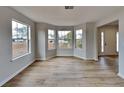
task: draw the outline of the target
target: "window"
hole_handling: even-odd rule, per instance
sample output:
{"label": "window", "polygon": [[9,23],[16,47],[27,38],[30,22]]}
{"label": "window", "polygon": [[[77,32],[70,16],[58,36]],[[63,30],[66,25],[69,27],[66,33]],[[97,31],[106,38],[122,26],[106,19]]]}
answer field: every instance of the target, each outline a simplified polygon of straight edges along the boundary
{"label": "window", "polygon": [[116,32],[116,51],[119,52],[119,32]]}
{"label": "window", "polygon": [[49,28],[48,33],[48,49],[55,49],[55,31],[54,30],[50,30]]}
{"label": "window", "polygon": [[101,32],[101,52],[104,52],[104,32]]}
{"label": "window", "polygon": [[13,59],[24,55],[30,52],[30,44],[31,36],[30,38],[31,33],[30,30],[31,32],[30,26],[24,24],[17,21],[13,21],[12,19],[12,57]]}
{"label": "window", "polygon": [[82,29],[78,29],[80,30],[76,30],[76,32],[75,36],[76,34],[75,39],[76,39],[75,42],[75,47],[78,48],[82,48],[82,36],[83,32]]}
{"label": "window", "polygon": [[58,47],[61,48],[72,48],[72,31],[58,31]]}

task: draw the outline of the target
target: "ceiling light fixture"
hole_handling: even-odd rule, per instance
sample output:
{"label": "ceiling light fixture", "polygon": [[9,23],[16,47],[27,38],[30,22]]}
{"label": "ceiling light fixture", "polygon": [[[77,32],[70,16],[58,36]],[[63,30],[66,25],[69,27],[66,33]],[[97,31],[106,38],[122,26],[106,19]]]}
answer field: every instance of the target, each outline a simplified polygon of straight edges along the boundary
{"label": "ceiling light fixture", "polygon": [[65,6],[65,9],[74,9],[74,6]]}

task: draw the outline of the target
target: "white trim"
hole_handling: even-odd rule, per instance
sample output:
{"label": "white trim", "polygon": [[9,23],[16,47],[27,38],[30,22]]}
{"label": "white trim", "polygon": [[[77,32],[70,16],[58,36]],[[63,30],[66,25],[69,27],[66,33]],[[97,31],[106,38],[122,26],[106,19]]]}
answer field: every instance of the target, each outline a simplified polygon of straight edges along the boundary
{"label": "white trim", "polygon": [[74,57],[79,58],[83,60],[84,60],[84,58],[76,55],[74,55]]}
{"label": "white trim", "polygon": [[124,75],[120,74],[121,73],[116,74],[123,79],[124,79]]}
{"label": "white trim", "polygon": [[18,59],[26,56],[31,54],[31,52],[27,53],[24,53],[26,54],[19,56],[12,59],[12,62]]}
{"label": "white trim", "polygon": [[52,58],[57,56],[55,55],[51,56],[49,56],[45,59],[48,60]]}
{"label": "white trim", "polygon": [[51,56],[44,58],[36,58],[36,60],[40,60],[43,61],[48,60],[54,57],[56,57],[56,55],[52,56]]}
{"label": "white trim", "polygon": [[36,61],[34,60],[28,64],[17,71],[5,79],[1,82],[0,81],[0,86],[2,86],[3,85],[14,77],[21,72],[30,65],[34,62]]}
{"label": "white trim", "polygon": [[27,26],[31,26],[30,25],[26,23],[21,21],[14,18],[12,18],[12,21],[19,22],[17,23],[23,24]]}

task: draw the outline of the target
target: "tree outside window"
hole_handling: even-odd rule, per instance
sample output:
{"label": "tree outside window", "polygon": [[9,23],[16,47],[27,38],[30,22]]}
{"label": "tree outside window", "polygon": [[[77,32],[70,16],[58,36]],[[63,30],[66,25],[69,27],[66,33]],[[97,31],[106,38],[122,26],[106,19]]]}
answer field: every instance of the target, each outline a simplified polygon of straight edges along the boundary
{"label": "tree outside window", "polygon": [[58,31],[58,40],[59,48],[72,48],[72,31]]}
{"label": "tree outside window", "polygon": [[29,45],[30,39],[30,35],[29,37],[30,33],[30,30],[29,32],[30,28],[28,25],[26,25],[21,23],[13,20],[12,23],[12,57],[15,58],[23,55],[30,52],[28,51],[30,50],[29,47],[30,43]]}
{"label": "tree outside window", "polygon": [[83,33],[82,29],[78,29],[80,30],[76,30],[76,36],[75,40],[76,38],[75,43],[75,47],[78,48],[82,48],[82,37]]}

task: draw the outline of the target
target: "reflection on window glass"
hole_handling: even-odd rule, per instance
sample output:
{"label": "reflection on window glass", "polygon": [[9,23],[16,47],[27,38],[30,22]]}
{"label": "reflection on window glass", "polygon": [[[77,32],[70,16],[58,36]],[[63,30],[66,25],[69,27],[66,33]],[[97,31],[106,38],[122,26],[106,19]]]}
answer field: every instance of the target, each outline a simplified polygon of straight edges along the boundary
{"label": "reflection on window glass", "polygon": [[55,31],[54,30],[50,30],[49,28],[48,33],[48,49],[55,49]]}
{"label": "reflection on window glass", "polygon": [[12,57],[15,58],[23,55],[27,53],[29,53],[29,49],[30,35],[30,30],[29,32],[30,27],[24,24],[14,21],[12,21]]}
{"label": "reflection on window glass", "polygon": [[76,30],[76,34],[75,47],[78,48],[82,48],[82,36],[83,32],[81,28],[80,30]]}
{"label": "reflection on window glass", "polygon": [[72,48],[72,31],[58,31],[58,40],[59,48]]}

